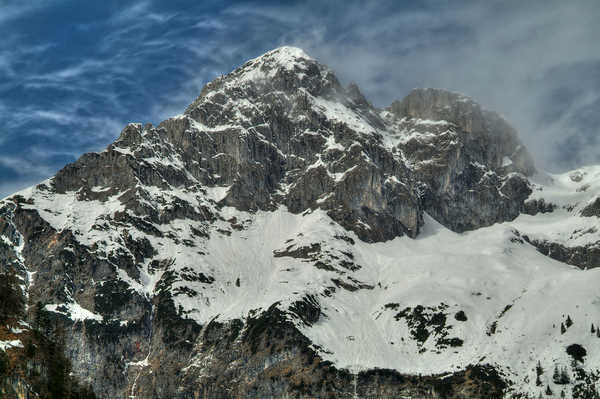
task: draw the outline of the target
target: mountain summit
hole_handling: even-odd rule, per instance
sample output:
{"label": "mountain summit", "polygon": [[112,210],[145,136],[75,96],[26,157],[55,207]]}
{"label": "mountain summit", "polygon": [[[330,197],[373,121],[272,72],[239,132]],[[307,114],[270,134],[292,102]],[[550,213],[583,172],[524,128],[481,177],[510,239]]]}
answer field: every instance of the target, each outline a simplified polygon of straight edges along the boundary
{"label": "mountain summit", "polygon": [[6,328],[0,330],[0,347],[11,352],[12,374],[0,375],[1,392],[42,392],[36,381],[52,377],[46,356],[31,354],[31,348],[52,344],[72,367],[72,384],[89,385],[97,397],[160,398],[304,397],[419,398],[536,397],[547,390],[572,397],[593,391],[599,377],[596,333],[600,315],[594,303],[598,267],[600,168],[589,167],[569,174],[552,176],[538,172],[514,129],[496,113],[488,111],[466,96],[438,89],[416,89],[384,110],[373,107],[356,85],[342,86],[332,71],[297,48],[284,46],[269,52],[210,82],[184,112],[157,125],[129,124],[104,152],[86,154],[45,182],[0,201],[0,255],[4,275],[21,281],[11,286],[17,306],[3,315]]}

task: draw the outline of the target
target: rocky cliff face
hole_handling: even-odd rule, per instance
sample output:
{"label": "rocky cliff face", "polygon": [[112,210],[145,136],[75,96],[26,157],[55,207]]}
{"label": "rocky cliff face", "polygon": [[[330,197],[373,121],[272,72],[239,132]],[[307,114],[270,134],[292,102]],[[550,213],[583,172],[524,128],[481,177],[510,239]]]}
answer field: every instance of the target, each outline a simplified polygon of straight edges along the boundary
{"label": "rocky cliff face", "polygon": [[465,231],[515,218],[520,212],[523,202],[531,193],[526,177],[536,172],[527,150],[520,143],[515,130],[497,114],[483,109],[471,99],[458,94],[436,89],[416,89],[401,101],[394,102],[388,110],[398,132],[412,131],[412,135],[401,140],[399,146],[407,156],[417,179],[426,183],[426,194],[423,202],[425,210],[438,221],[455,231]]}
{"label": "rocky cliff face", "polygon": [[[543,186],[529,180],[535,172],[530,156],[506,121],[462,95],[435,89],[418,89],[383,111],[372,106],[354,84],[343,88],[331,70],[296,48],[282,46],[209,83],[184,113],[155,125],[129,124],[104,152],[86,154],[47,181],[0,202],[0,256],[3,272],[22,281],[12,286],[26,305],[6,319],[23,327],[0,334],[0,342],[21,342],[10,349],[21,371],[6,377],[34,393],[32,365],[39,364],[23,344],[31,334],[33,342],[60,341],[78,382],[90,385],[98,397],[158,398],[343,397],[485,398],[532,395],[546,388],[576,397],[582,389],[593,389],[597,373],[590,345],[599,342],[588,330],[598,314],[583,303],[590,291],[581,275],[539,253],[530,243],[540,239],[519,214],[550,210],[531,191]],[[558,275],[580,293],[569,302],[556,301],[554,308],[541,313],[538,305],[558,296]],[[555,384],[547,370],[568,365],[573,376],[568,384]],[[573,339],[590,352],[573,363],[563,345]],[[597,223],[592,204],[573,217]],[[558,326],[567,313],[578,321],[564,333]],[[524,325],[525,314],[542,314],[536,325]],[[537,361],[547,374],[535,374]]]}

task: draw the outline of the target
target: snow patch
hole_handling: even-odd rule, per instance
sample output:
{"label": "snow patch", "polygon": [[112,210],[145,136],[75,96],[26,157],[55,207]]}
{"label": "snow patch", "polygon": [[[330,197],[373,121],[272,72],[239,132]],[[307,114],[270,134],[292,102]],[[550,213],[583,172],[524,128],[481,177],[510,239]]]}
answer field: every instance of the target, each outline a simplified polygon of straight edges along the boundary
{"label": "snow patch", "polygon": [[21,341],[19,340],[13,340],[1,341],[0,339],[0,350],[5,351],[8,349],[18,348],[22,348],[24,347]]}
{"label": "snow patch", "polygon": [[90,320],[102,321],[103,317],[86,309],[82,307],[77,303],[68,303],[66,304],[49,304],[45,306],[45,310],[65,315],[66,316],[75,321]]}
{"label": "snow patch", "polygon": [[513,164],[513,162],[510,157],[506,156],[504,156],[502,160],[502,167],[507,167]]}

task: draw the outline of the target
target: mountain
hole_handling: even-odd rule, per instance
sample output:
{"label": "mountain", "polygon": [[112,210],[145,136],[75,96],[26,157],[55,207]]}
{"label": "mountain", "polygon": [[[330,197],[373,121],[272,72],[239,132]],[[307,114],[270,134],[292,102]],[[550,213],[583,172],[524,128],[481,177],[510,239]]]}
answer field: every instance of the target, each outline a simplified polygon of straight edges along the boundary
{"label": "mountain", "polygon": [[184,113],[156,125],[129,124],[103,152],[86,154],[44,182],[0,201],[0,257],[5,285],[0,333],[0,391],[10,398],[49,392],[47,397],[210,398],[525,398],[549,397],[596,398],[600,374],[599,258],[600,165],[554,176],[537,170],[514,129],[503,118],[462,95],[438,89],[416,89],[384,110],[372,106],[356,85],[342,86],[332,71],[295,47],[280,47],[209,83]]}

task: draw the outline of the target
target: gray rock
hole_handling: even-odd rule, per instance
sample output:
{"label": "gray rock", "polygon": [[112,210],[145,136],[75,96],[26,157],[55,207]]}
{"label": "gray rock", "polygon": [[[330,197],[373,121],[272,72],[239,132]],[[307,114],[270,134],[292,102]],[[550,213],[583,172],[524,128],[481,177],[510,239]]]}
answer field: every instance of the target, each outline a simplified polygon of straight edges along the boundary
{"label": "gray rock", "polygon": [[[401,236],[418,237],[425,212],[455,232],[473,229],[516,217],[530,193],[527,177],[535,168],[513,129],[500,117],[463,96],[440,90],[415,90],[403,100],[393,103],[387,114],[373,107],[354,84],[345,89],[326,66],[284,47],[252,61],[208,84],[183,114],[154,125],[129,124],[104,152],[86,154],[57,173],[48,183],[38,186],[38,195],[56,204],[68,195],[99,208],[114,203],[123,205],[80,232],[73,223],[58,231],[40,215],[47,211],[35,199],[16,196],[0,204],[0,233],[9,238],[13,246],[0,246],[2,265],[20,263],[19,273],[26,278],[28,270],[35,276],[29,288],[29,304],[77,304],[101,316],[102,320],[79,320],[57,313],[49,336],[58,337],[63,330],[66,351],[78,379],[91,384],[99,397],[173,398],[292,397],[389,398],[403,396],[434,398],[445,397],[449,385],[462,398],[484,398],[502,391],[505,384],[493,368],[473,368],[442,377],[405,376],[390,370],[373,370],[354,375],[323,361],[287,316],[294,313],[303,323],[315,323],[322,315],[316,299],[284,311],[275,305],[246,319],[200,325],[175,308],[174,296],[199,294],[190,288],[175,286],[177,281],[196,281],[208,286],[214,283],[213,276],[179,268],[158,243],[195,245],[194,240],[229,232],[214,225],[228,222],[232,229],[244,229],[244,221],[225,220],[220,210],[225,205],[244,211],[272,210],[284,206],[295,214],[323,209],[333,220],[366,242],[386,241]],[[340,274],[325,291],[373,289],[359,281],[341,277],[347,271],[361,268],[352,262],[352,254],[321,248],[317,252],[283,251],[273,256],[305,256],[312,266]],[[152,292],[135,291],[143,266],[161,276]],[[108,251],[104,242],[85,243],[81,239],[100,232],[115,233],[110,239],[116,250]],[[189,237],[169,224],[180,219],[189,223]],[[23,318],[32,322],[36,317],[32,305]],[[339,237],[350,246],[353,238]],[[280,57],[294,61],[281,65]],[[22,243],[22,254],[15,250]]]}
{"label": "gray rock", "polygon": [[484,109],[468,97],[438,89],[414,89],[405,99],[393,103],[389,109],[396,127],[407,131],[420,133],[405,141],[401,141],[398,146],[413,165],[414,178],[425,183],[423,200],[424,210],[445,226],[459,232],[514,219],[519,213],[525,200],[532,193],[526,176],[533,174],[535,170],[530,156],[519,140],[515,130],[497,114]]}
{"label": "gray rock", "polygon": [[581,216],[586,217],[600,217],[600,198],[596,198],[593,202],[587,205],[581,212]]}

